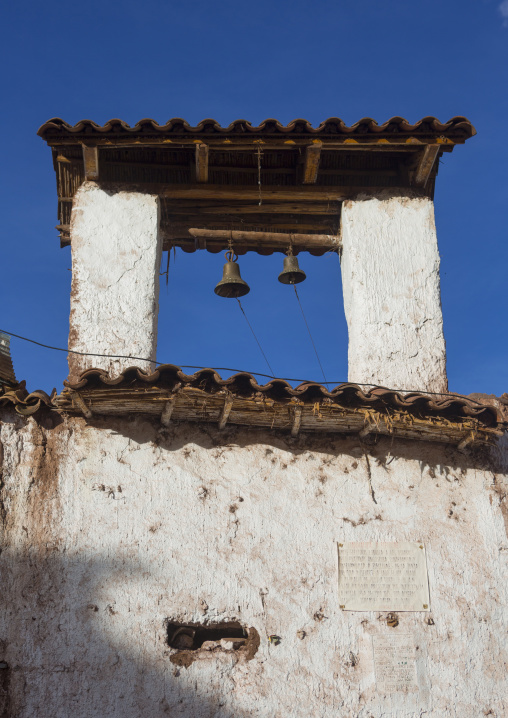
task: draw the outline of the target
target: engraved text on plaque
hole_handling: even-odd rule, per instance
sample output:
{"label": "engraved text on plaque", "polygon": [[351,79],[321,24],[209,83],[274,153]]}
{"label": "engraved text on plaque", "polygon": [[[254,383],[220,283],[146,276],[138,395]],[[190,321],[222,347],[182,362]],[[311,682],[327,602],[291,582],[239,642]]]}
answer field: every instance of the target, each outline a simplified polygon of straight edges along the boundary
{"label": "engraved text on plaque", "polygon": [[338,545],[339,563],[339,605],[344,610],[369,611],[429,611],[430,605],[425,550],[423,544],[412,542],[350,542]]}

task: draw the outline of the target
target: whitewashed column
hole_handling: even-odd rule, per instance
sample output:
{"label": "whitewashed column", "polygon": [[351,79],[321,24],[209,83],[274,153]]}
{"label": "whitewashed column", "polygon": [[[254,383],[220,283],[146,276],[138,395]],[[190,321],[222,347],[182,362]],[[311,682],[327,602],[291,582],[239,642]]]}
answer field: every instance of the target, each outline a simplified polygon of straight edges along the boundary
{"label": "whitewashed column", "polygon": [[447,389],[445,345],[440,297],[439,257],[434,216],[433,202],[429,198],[396,196],[386,191],[377,195],[345,201],[342,210],[342,252],[341,265],[345,311],[349,330],[348,377],[351,382],[377,384],[393,388],[441,392]]}
{"label": "whitewashed column", "polygon": [[128,366],[136,365],[146,370],[153,369],[156,356],[159,283],[159,271],[162,245],[159,233],[159,201],[157,196],[133,192],[108,193],[93,182],[86,182],[79,189],[74,199],[71,221],[72,275],[69,349],[109,355],[126,355],[143,358],[147,361],[86,357],[69,354],[69,376],[74,379],[87,368],[96,367],[103,369],[115,376]]}

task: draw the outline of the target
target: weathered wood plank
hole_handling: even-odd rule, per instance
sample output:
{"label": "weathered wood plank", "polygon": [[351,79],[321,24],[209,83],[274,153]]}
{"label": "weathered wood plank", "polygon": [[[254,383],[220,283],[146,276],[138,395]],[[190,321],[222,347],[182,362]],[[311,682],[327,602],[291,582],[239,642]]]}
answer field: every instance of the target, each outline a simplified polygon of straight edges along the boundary
{"label": "weathered wood plank", "polygon": [[[403,139],[399,138],[380,138],[352,140],[347,137],[331,140],[323,139],[324,149],[349,151],[366,150],[384,152],[388,151],[413,152],[428,144],[438,142],[439,136],[426,140],[418,140],[414,138]],[[253,135],[252,137],[231,139],[211,136],[206,136],[206,144],[211,148],[219,149],[227,151],[243,151],[255,149],[260,145],[263,149],[292,151],[296,148],[306,148],[310,142],[308,137],[285,140],[267,137],[261,140],[259,136]],[[164,147],[181,149],[183,147],[195,147],[197,137],[193,134],[171,138],[165,137],[146,137],[134,139],[130,137],[118,137],[114,139],[99,136],[92,138],[95,144],[113,149],[117,148]],[[72,136],[61,139],[52,138],[47,140],[48,144],[53,147],[71,146],[82,142],[82,138]],[[453,148],[454,144],[463,144],[467,138],[455,138],[455,142],[450,140],[443,147]]]}
{"label": "weathered wood plank", "polygon": [[440,150],[442,146],[435,144],[437,145],[427,145],[423,152],[417,169],[415,175],[414,181],[417,186],[424,188],[426,185],[429,179]]}
{"label": "weathered wood plank", "polygon": [[219,423],[219,429],[222,430],[225,428],[227,422],[233,406],[234,400],[232,395],[226,395],[224,405],[220,416]]}
{"label": "weathered wood plank", "polygon": [[[187,215],[191,212],[197,212],[201,215],[237,215],[260,214],[260,209],[258,202],[250,204],[243,202],[236,204],[222,204],[209,200],[196,200],[172,202],[171,200],[165,200],[165,207],[172,216]],[[270,203],[263,198],[262,213],[267,214],[301,214],[324,215],[338,215],[340,211],[340,202],[307,202],[300,204],[293,201],[278,203]]]}
{"label": "weathered wood plank", "polygon": [[312,144],[306,147],[304,165],[304,173],[303,184],[315,184],[318,176],[318,173],[322,148],[323,144],[322,141],[314,140]]}
{"label": "weathered wood plank", "polygon": [[201,143],[196,145],[195,153],[196,173],[196,178],[198,183],[204,183],[208,182],[208,170],[209,152],[209,148],[207,144]]}
{"label": "weathered wood plank", "polygon": [[294,245],[304,245],[310,248],[317,248],[338,249],[340,245],[339,239],[336,235],[324,234],[278,233],[220,230],[213,230],[194,228],[189,228],[187,233],[196,239],[202,239],[223,240],[227,243],[229,240],[252,244],[257,243],[271,246],[286,247],[291,243]]}
{"label": "weathered wood plank", "polygon": [[292,417],[291,436],[295,437],[299,434],[301,424],[302,416],[302,406],[294,406],[291,410]]}
{"label": "weathered wood plank", "polygon": [[170,426],[171,418],[175,405],[176,399],[176,395],[169,398],[164,405],[163,410],[161,414],[161,424],[166,427]]}
{"label": "weathered wood plank", "polygon": [[85,180],[95,181],[99,179],[99,170],[98,147],[95,145],[87,145],[83,144],[83,157]]}

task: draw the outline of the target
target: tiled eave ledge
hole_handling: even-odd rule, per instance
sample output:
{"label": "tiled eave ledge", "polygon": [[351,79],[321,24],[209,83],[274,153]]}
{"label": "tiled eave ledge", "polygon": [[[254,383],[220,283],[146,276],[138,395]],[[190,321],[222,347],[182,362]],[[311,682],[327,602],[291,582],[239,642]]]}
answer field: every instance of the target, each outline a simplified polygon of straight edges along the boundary
{"label": "tiled eave ledge", "polygon": [[157,386],[123,388],[84,388],[80,390],[67,389],[53,401],[60,412],[84,415],[88,420],[95,416],[115,416],[150,415],[158,418],[162,425],[170,426],[174,422],[184,421],[214,424],[221,429],[231,425],[255,427],[282,431],[294,437],[307,432],[358,434],[362,439],[370,435],[382,435],[452,444],[461,449],[475,445],[493,443],[504,431],[498,427],[487,427],[474,417],[449,417],[421,415],[401,409],[386,408],[383,412],[377,408],[345,406],[339,405],[327,397],[314,402],[304,402],[295,398],[275,400],[265,396],[248,398],[237,396],[225,389],[212,394],[202,389],[185,387],[172,392]]}

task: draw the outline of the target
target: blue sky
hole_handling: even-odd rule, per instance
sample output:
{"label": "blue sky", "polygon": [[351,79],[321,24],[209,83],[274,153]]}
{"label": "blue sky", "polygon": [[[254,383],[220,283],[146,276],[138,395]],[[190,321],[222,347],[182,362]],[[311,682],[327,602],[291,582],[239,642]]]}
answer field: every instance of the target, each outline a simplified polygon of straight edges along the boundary
{"label": "blue sky", "polygon": [[[60,249],[56,229],[56,190],[50,150],[36,134],[39,125],[54,115],[73,123],[85,117],[100,123],[117,116],[132,124],[146,116],[163,123],[172,117],[185,117],[192,125],[209,116],[225,124],[242,117],[256,124],[270,116],[285,123],[302,116],[316,125],[329,116],[339,116],[349,124],[369,115],[380,123],[397,114],[414,121],[431,114],[444,121],[457,114],[469,117],[479,134],[443,158],[436,184],[436,215],[442,264],[442,293],[450,391],[500,393],[508,390],[507,349],[508,189],[506,127],[508,120],[508,8],[505,0],[427,0],[426,4],[397,0],[346,2],[342,0],[232,2],[100,2],[9,3],[2,11],[2,233],[1,328],[53,345],[67,346],[70,278],[70,248]],[[158,359],[172,363],[235,368],[266,373],[266,365],[235,302],[216,297],[212,291],[222,272],[223,255],[177,253],[171,264],[168,289],[161,287]],[[283,261],[280,254],[268,258],[250,254],[241,258],[241,272],[253,289],[242,303],[277,375],[318,380],[322,377],[291,289],[276,282]],[[301,264],[309,277],[299,290],[328,380],[347,379],[347,330],[343,313],[338,256],[315,258],[301,255]],[[60,387],[67,374],[66,356],[12,339],[12,352],[18,379],[27,379],[28,389]]]}

